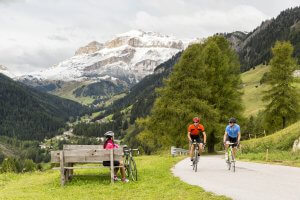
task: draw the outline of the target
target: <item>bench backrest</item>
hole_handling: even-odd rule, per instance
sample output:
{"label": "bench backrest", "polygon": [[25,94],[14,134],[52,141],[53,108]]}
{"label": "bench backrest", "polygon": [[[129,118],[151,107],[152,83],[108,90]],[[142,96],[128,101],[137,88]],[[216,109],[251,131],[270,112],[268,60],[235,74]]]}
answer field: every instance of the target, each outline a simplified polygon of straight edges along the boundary
{"label": "bench backrest", "polygon": [[93,149],[91,150],[99,149],[103,149],[103,145],[63,145],[63,150],[73,150],[88,149]]}
{"label": "bench backrest", "polygon": [[109,161],[110,159],[111,154],[113,153],[113,159],[116,160],[121,160],[123,155],[123,151],[122,147],[117,149],[112,150],[98,149],[75,149],[69,150],[55,151],[51,151],[51,162],[54,163],[59,163],[61,154],[63,154],[63,158],[65,163],[97,163],[105,161]]}
{"label": "bench backrest", "polygon": [[[63,145],[63,150],[72,150],[87,149],[93,149],[91,150],[98,149],[103,149],[103,144],[97,145],[65,145],[67,144]],[[127,145],[119,145],[119,148],[122,148]]]}

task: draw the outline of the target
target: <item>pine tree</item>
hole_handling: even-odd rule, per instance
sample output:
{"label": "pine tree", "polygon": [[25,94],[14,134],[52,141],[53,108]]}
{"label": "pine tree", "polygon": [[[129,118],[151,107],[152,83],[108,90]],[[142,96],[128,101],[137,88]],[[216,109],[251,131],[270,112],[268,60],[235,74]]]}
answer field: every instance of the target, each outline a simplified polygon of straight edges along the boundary
{"label": "pine tree", "polygon": [[206,43],[203,53],[202,59],[204,59],[206,72],[205,72],[210,90],[211,94],[208,100],[211,105],[217,110],[220,115],[220,119],[219,124],[223,124],[222,133],[216,133],[221,130],[215,130],[210,133],[208,139],[209,140],[208,147],[210,152],[214,151],[214,144],[223,138],[224,127],[230,117],[234,117],[241,121],[243,108],[241,102],[241,92],[238,90],[241,84],[239,65],[238,57],[231,47],[228,41],[224,37],[220,36],[215,36],[209,38]]}
{"label": "pine tree", "polygon": [[210,96],[210,89],[205,78],[205,65],[204,61],[201,57],[203,49],[203,45],[199,44],[193,44],[183,54],[180,60],[174,67],[174,69],[168,80],[165,81],[165,87],[164,87],[158,91],[159,96],[156,100],[150,117],[140,123],[145,129],[139,136],[141,142],[150,149],[154,150],[158,148],[168,147],[172,145],[181,146],[187,146],[187,126],[192,122],[192,118],[196,116],[201,116],[201,123],[210,128],[206,132],[208,131],[218,124],[218,113],[209,104],[208,100]]}
{"label": "pine tree", "polygon": [[296,120],[297,118],[299,108],[298,101],[298,95],[296,89],[292,85],[294,79],[292,74],[296,66],[296,60],[292,57],[293,51],[293,47],[290,42],[276,42],[275,46],[272,49],[273,56],[270,62],[271,67],[269,76],[270,80],[271,89],[267,91],[264,97],[264,100],[269,102],[266,108],[266,120],[271,128],[275,128],[279,125],[281,128],[285,128],[287,124]]}
{"label": "pine tree", "polygon": [[158,90],[159,96],[156,100],[150,116],[143,120],[138,120],[138,124],[145,129],[138,137],[143,146],[149,151],[174,145],[182,147],[187,147],[187,126],[192,123],[192,117],[199,116],[202,118],[201,123],[204,124],[208,138],[207,142],[210,152],[214,151],[214,146],[224,134],[224,126],[230,116],[240,117],[242,109],[241,103],[241,94],[237,91],[240,84],[239,69],[239,65],[237,57],[224,37],[219,36],[215,36],[206,40],[204,43],[191,45],[182,55],[179,61],[174,67],[173,71],[169,78],[165,82],[165,86]]}

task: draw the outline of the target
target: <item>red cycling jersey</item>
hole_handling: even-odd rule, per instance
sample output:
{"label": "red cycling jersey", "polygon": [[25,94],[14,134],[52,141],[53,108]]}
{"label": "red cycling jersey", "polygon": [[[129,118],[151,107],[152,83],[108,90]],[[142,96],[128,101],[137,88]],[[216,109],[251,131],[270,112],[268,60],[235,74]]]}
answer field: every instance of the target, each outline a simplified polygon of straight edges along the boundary
{"label": "red cycling jersey", "polygon": [[204,126],[202,124],[198,124],[198,126],[195,126],[194,124],[190,124],[192,125],[189,125],[188,130],[189,133],[190,131],[191,135],[196,135],[194,136],[199,135],[200,132],[204,132]]}

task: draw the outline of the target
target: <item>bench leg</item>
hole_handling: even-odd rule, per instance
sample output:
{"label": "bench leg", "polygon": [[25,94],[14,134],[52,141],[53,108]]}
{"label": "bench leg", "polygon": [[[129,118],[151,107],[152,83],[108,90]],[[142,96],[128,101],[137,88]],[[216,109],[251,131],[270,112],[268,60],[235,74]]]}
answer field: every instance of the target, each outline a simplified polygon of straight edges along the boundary
{"label": "bench leg", "polygon": [[63,151],[60,151],[60,165],[61,179],[61,185],[64,186],[66,181],[66,171],[64,167],[64,155]]}
{"label": "bench leg", "polygon": [[113,150],[110,150],[110,162],[111,176],[111,182],[113,185],[114,181],[114,163],[113,154]]}
{"label": "bench leg", "polygon": [[[73,175],[73,169],[70,169],[69,174],[69,179],[72,179]],[[70,167],[73,167],[75,165],[72,163],[70,163]]]}

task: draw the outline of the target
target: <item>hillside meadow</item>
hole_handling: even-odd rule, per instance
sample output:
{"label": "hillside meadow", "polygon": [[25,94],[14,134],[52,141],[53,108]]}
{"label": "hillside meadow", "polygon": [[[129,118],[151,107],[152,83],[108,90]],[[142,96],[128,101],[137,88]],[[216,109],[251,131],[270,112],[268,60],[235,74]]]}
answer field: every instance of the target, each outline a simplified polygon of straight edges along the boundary
{"label": "hillside meadow", "polygon": [[[243,92],[242,99],[244,106],[245,110],[244,111],[244,116],[246,117],[250,117],[251,115],[255,116],[259,111],[264,109],[266,102],[263,102],[262,99],[265,91],[269,90],[270,86],[266,83],[260,84],[260,81],[264,74],[264,73],[269,72],[270,67],[265,65],[260,65],[255,67],[255,68],[241,74],[241,77],[243,85],[241,92]],[[294,82],[293,87],[294,85],[297,89],[300,94],[300,81],[298,77]]]}

